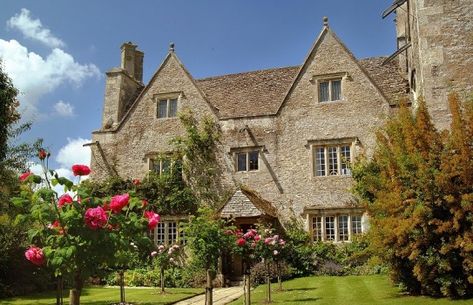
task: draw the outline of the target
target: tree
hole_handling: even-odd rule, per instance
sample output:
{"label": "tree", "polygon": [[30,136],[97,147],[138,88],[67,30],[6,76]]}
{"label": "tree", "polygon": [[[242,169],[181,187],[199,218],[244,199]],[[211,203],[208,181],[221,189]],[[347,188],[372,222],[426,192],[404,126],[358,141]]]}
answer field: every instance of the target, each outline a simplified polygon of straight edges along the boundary
{"label": "tree", "polygon": [[362,159],[354,165],[353,176],[356,182],[354,190],[366,206],[371,218],[372,245],[391,267],[392,276],[395,281],[404,285],[409,292],[438,296],[461,297],[473,295],[473,230],[473,163],[472,152],[473,136],[472,121],[473,113],[471,103],[468,103],[463,111],[457,96],[453,94],[448,97],[452,115],[451,131],[440,133],[433,126],[424,100],[420,100],[419,105],[414,114],[403,104],[396,115],[388,121],[383,129],[377,133],[377,147],[371,160]]}
{"label": "tree", "polygon": [[20,124],[20,115],[18,111],[19,103],[17,99],[18,91],[13,85],[11,80],[5,72],[0,58],[0,297],[26,292],[25,289],[29,287],[44,287],[44,283],[49,281],[35,282],[35,277],[31,276],[34,270],[26,264],[20,257],[26,242],[26,237],[21,227],[16,225],[13,220],[16,214],[24,211],[11,205],[9,200],[19,189],[18,172],[26,169],[28,160],[37,150],[41,143],[40,139],[34,145],[25,143],[14,145],[13,140],[31,127],[30,123]]}
{"label": "tree", "polygon": [[213,286],[212,282],[217,271],[218,261],[221,256],[230,249],[233,240],[232,236],[228,234],[230,228],[226,226],[225,222],[221,219],[210,209],[201,209],[198,217],[191,217],[189,224],[186,230],[188,238],[188,245],[191,250],[192,256],[192,263],[196,266],[205,269],[207,273],[206,300],[206,304],[212,304],[212,294]]}

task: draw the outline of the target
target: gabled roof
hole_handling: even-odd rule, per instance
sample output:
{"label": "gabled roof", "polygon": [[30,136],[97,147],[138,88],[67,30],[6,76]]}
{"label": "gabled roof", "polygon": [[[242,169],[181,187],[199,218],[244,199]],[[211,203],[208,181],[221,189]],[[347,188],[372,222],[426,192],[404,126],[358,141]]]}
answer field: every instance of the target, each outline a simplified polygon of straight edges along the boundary
{"label": "gabled roof", "polygon": [[259,196],[256,192],[245,187],[241,187],[241,189],[236,190],[234,194],[220,210],[220,216],[224,218],[234,218],[255,217],[266,216],[277,217],[277,211],[272,204],[268,201]]}
{"label": "gabled roof", "polygon": [[[237,118],[272,115],[276,114],[285,94],[292,84],[301,66],[292,66],[290,67],[276,68],[214,77],[201,79],[196,80],[196,83],[204,93],[210,102],[219,110],[218,113],[220,119]],[[368,73],[372,80],[386,96],[390,105],[397,105],[401,97],[405,95],[408,89],[408,81],[401,75],[395,62],[391,62],[383,65],[383,61],[388,57],[373,57],[358,60],[359,65]]]}
{"label": "gabled roof", "polygon": [[299,68],[299,66],[294,67],[276,68],[207,78],[196,80],[197,84],[205,94],[209,100],[218,110],[219,117],[222,119],[228,118],[260,116],[269,115],[276,113],[282,98],[292,82]]}

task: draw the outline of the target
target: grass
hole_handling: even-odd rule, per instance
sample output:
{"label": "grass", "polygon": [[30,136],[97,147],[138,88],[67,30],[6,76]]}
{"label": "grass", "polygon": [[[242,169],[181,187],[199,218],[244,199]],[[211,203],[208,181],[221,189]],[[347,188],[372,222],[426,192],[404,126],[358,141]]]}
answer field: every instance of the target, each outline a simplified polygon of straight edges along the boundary
{"label": "grass", "polygon": [[[288,305],[303,304],[326,305],[421,305],[464,305],[468,304],[473,305],[473,299],[469,300],[453,300],[442,298],[438,299],[420,296],[410,296],[402,294],[397,288],[393,287],[386,276],[355,276],[333,277],[326,276],[312,277],[308,277],[291,280],[283,283],[283,291],[276,291],[278,284],[272,284],[272,304],[283,304]],[[265,304],[267,285],[259,285],[252,293],[251,298],[252,304]],[[229,304],[232,305],[243,305],[243,297]]]}
{"label": "grass", "polygon": [[[138,305],[157,305],[170,304],[180,300],[188,298],[203,292],[203,290],[190,288],[183,289],[177,288],[168,288],[162,296],[157,288],[126,288],[126,301]],[[87,288],[82,292],[81,299],[81,305],[108,305],[112,303],[118,303],[120,300],[119,288],[103,288],[95,287],[93,288]],[[26,297],[20,297],[0,300],[0,305],[32,305],[36,304],[45,305],[51,305],[56,303],[55,294],[54,292],[31,295]],[[69,303],[67,292],[65,292],[64,299],[64,305],[70,304]]]}

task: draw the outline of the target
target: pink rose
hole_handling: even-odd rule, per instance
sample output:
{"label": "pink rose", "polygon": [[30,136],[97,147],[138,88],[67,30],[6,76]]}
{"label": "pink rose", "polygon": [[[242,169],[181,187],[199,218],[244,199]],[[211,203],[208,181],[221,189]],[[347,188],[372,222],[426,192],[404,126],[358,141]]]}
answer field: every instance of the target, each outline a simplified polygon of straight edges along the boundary
{"label": "pink rose", "polygon": [[153,230],[156,227],[160,220],[160,216],[152,211],[145,211],[145,216],[148,220],[148,228],[149,230]]}
{"label": "pink rose", "polygon": [[30,261],[34,264],[38,266],[39,266],[43,265],[45,261],[45,257],[43,252],[42,249],[34,246],[31,246],[30,248],[25,251],[25,255],[26,259]]}
{"label": "pink rose", "polygon": [[271,237],[267,237],[266,239],[265,237],[264,243],[267,245],[271,243],[273,239]]}
{"label": "pink rose", "polygon": [[279,245],[281,246],[285,246],[286,242],[282,239],[279,241]]}
{"label": "pink rose", "polygon": [[20,181],[23,182],[28,179],[29,176],[33,174],[32,173],[28,171],[29,172],[26,172],[20,175],[19,178]]}
{"label": "pink rose", "polygon": [[68,194],[64,194],[60,197],[59,198],[58,203],[57,203],[59,208],[62,208],[65,204],[69,204],[73,202],[73,201],[72,197]]}
{"label": "pink rose", "polygon": [[261,241],[261,236],[260,235],[256,235],[254,238],[254,239],[257,243],[260,239]]}
{"label": "pink rose", "polygon": [[129,200],[129,194],[125,193],[127,194],[113,196],[111,199],[110,205],[110,209],[115,213],[118,213],[128,204]]}
{"label": "pink rose", "polygon": [[84,176],[89,175],[91,171],[89,167],[87,165],[83,165],[77,164],[72,166],[72,169],[74,176]]}
{"label": "pink rose", "polygon": [[236,242],[237,245],[241,247],[245,245],[246,244],[246,240],[243,238],[239,238]]}
{"label": "pink rose", "polygon": [[95,230],[99,228],[102,228],[107,223],[107,219],[108,219],[106,214],[102,207],[99,206],[99,207],[87,209],[85,213],[85,224],[91,229]]}
{"label": "pink rose", "polygon": [[151,256],[154,257],[158,254],[156,251],[152,251],[154,252],[151,252]]}

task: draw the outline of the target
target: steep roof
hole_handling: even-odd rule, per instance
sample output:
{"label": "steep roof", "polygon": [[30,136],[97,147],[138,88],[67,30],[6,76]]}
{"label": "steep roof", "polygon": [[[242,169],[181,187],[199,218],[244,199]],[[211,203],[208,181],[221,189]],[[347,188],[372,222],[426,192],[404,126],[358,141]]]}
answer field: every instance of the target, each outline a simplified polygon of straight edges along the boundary
{"label": "steep roof", "polygon": [[291,67],[278,68],[226,75],[207,78],[197,80],[197,84],[205,94],[211,103],[218,109],[219,117],[223,118],[246,117],[267,115],[276,113],[284,95],[292,82],[299,68],[299,66]]}
{"label": "steep roof", "polygon": [[[204,93],[211,104],[218,109],[218,114],[220,119],[272,115],[276,113],[285,95],[292,84],[301,66],[293,66],[233,74],[213,77],[196,80],[196,83]],[[390,105],[396,105],[401,97],[407,92],[407,82],[398,71],[394,62],[384,65],[381,64],[386,57],[375,57],[358,60],[359,64],[365,69],[379,88],[381,89],[388,99]]]}
{"label": "steep roof", "polygon": [[242,186],[241,189],[236,190],[232,196],[227,202],[220,210],[220,216],[226,218],[231,217],[235,218],[246,217],[259,217],[265,215],[273,217],[277,217],[277,212],[270,202],[266,200],[261,197],[254,191],[246,187]]}

